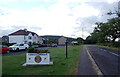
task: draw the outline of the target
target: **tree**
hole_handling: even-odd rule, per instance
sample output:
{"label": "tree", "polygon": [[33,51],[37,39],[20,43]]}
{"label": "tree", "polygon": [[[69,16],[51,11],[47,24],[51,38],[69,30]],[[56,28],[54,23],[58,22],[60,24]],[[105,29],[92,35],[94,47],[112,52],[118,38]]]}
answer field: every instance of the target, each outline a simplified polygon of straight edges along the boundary
{"label": "tree", "polygon": [[71,41],[77,41],[79,44],[84,43],[84,39],[80,37],[76,38],[78,39],[74,39]]}
{"label": "tree", "polygon": [[119,26],[120,22],[120,19],[116,17],[116,18],[109,19],[106,23],[102,23],[100,22],[94,23],[98,26],[96,27],[95,27],[93,32],[92,32],[90,37],[89,35],[86,39],[86,42],[89,43],[99,43],[112,42],[110,41],[115,42],[116,39],[119,38],[120,38],[120,24]]}
{"label": "tree", "polygon": [[118,38],[120,38],[120,31],[119,18],[111,18],[113,19],[109,19],[108,22],[105,23],[100,26],[100,31],[104,33],[106,39],[112,40],[112,42],[116,42],[114,41]]}

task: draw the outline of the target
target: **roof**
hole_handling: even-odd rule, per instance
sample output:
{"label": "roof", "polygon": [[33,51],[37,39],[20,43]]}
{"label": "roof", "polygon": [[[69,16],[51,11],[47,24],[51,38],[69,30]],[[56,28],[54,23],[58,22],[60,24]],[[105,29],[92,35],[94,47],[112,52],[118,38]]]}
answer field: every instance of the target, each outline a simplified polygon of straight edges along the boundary
{"label": "roof", "polygon": [[67,37],[61,36],[60,35],[59,39],[62,38],[62,37],[67,39]]}
{"label": "roof", "polygon": [[15,32],[8,35],[28,35],[30,33],[34,36],[36,34],[38,36],[36,33],[29,31],[23,30],[19,30]]}

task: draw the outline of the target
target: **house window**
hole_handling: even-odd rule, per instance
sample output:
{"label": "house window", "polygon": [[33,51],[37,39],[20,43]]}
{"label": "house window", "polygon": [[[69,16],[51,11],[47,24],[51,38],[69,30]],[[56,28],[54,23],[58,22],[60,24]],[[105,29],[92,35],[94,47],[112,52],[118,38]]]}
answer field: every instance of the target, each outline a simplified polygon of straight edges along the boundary
{"label": "house window", "polygon": [[32,39],[31,35],[30,37],[29,35],[29,39]]}

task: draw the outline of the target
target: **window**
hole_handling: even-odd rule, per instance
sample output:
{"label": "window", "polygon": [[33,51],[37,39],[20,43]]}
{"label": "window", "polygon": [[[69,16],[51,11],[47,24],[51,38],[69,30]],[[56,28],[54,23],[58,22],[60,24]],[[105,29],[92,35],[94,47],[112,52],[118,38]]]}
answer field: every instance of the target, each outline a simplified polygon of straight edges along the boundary
{"label": "window", "polygon": [[2,48],[6,48],[8,46],[2,46]]}
{"label": "window", "polygon": [[31,35],[30,37],[29,35],[29,39],[32,39]]}

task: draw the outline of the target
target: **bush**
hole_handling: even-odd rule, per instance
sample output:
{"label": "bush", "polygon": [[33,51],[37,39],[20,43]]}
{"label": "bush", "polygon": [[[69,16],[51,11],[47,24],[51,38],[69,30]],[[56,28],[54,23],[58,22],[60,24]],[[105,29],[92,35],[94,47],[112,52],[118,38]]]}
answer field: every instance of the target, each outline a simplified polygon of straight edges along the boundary
{"label": "bush", "polygon": [[32,47],[28,49],[28,53],[32,53],[35,49],[35,47]]}
{"label": "bush", "polygon": [[12,45],[16,43],[7,43],[3,42],[2,45],[12,46]]}
{"label": "bush", "polygon": [[41,49],[35,49],[35,47],[32,47],[28,49],[28,53],[49,53],[48,50],[47,50],[43,49],[45,50]]}

